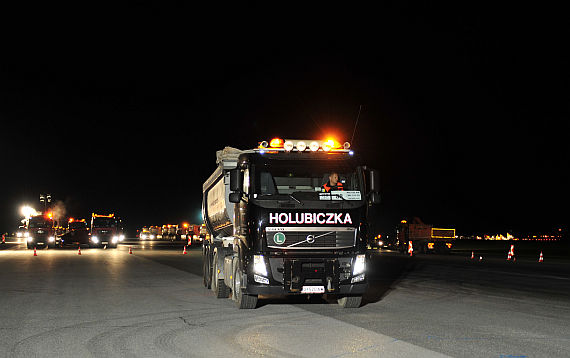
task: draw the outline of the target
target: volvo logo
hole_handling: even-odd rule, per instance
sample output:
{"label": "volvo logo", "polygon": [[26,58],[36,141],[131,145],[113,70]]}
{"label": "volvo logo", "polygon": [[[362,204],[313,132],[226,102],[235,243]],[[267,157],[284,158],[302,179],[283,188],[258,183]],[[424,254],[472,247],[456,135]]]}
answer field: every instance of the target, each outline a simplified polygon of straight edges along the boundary
{"label": "volvo logo", "polygon": [[315,239],[314,235],[307,235],[306,240],[307,243],[311,244],[315,242]]}

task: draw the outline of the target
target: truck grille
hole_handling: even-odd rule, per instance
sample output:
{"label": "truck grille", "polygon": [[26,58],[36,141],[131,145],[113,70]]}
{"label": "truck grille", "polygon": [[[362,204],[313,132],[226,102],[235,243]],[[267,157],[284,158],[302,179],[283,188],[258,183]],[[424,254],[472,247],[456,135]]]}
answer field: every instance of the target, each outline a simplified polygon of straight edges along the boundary
{"label": "truck grille", "polygon": [[296,249],[302,250],[313,249],[348,248],[355,246],[357,229],[350,227],[332,227],[328,228],[318,227],[266,227],[266,241],[269,248],[289,250]]}

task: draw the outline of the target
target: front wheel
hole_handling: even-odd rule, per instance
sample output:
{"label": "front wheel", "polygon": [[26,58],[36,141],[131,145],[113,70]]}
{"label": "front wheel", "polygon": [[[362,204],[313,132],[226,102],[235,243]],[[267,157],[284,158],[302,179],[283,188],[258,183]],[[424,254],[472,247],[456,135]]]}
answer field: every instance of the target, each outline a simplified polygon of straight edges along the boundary
{"label": "front wheel", "polygon": [[359,296],[346,296],[338,298],[337,302],[341,307],[346,308],[356,308],[360,307],[362,300],[362,295],[357,295]]}
{"label": "front wheel", "polygon": [[239,309],[255,309],[257,305],[258,297],[257,295],[250,295],[243,293],[241,289],[242,277],[241,263],[239,261],[234,270],[233,279],[233,293],[236,305]]}

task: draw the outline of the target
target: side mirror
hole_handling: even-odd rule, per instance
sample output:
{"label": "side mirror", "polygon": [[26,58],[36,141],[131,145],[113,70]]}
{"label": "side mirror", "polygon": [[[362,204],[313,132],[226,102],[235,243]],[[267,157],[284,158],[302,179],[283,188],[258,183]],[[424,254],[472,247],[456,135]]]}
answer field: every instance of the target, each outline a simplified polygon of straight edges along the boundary
{"label": "side mirror", "polygon": [[371,192],[370,197],[370,203],[373,204],[379,204],[381,201],[380,194],[377,192]]}
{"label": "side mirror", "polygon": [[233,192],[229,194],[229,201],[232,203],[239,203],[241,199],[241,193],[239,192]]}
{"label": "side mirror", "polygon": [[379,204],[380,202],[380,176],[378,171],[374,169],[370,169],[369,172],[369,183],[370,203],[373,204]]}
{"label": "side mirror", "polygon": [[230,171],[230,191],[234,192],[238,191],[242,191],[241,190],[243,186],[243,173],[238,169],[234,169]]}
{"label": "side mirror", "polygon": [[374,169],[370,169],[369,172],[369,191],[378,193],[380,190],[380,177],[378,171]]}

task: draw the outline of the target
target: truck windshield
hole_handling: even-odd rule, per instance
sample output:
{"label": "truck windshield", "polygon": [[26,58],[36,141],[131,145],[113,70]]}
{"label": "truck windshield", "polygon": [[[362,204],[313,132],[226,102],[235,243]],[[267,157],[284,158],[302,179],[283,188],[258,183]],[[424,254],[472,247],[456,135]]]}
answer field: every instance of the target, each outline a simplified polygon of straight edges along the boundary
{"label": "truck windshield", "polygon": [[323,186],[329,182],[329,177],[332,173],[336,173],[341,184],[343,193],[339,194],[339,200],[361,200],[361,193],[362,189],[361,178],[356,167],[352,162],[346,161],[313,160],[299,161],[274,160],[266,162],[256,167],[254,185],[254,198],[269,199],[274,196],[280,195],[291,196],[305,200],[323,200],[321,193],[325,191]]}
{"label": "truck windshield", "polygon": [[108,218],[95,218],[93,221],[93,227],[98,228],[110,228],[115,227],[116,223],[114,219]]}
{"label": "truck windshield", "polygon": [[51,221],[47,221],[43,219],[30,219],[29,224],[29,228],[50,228],[52,225]]}

